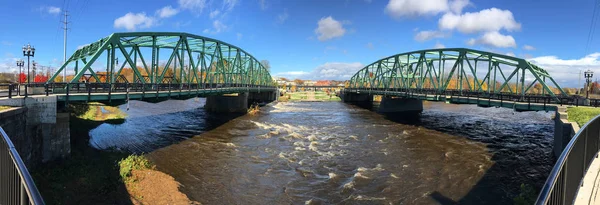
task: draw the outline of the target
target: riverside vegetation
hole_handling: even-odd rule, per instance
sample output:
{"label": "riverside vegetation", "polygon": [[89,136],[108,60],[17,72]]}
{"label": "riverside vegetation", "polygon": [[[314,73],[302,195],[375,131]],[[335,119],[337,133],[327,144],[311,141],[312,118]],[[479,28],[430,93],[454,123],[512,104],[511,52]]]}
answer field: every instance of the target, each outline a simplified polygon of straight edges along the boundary
{"label": "riverside vegetation", "polygon": [[569,107],[567,110],[568,116],[568,120],[572,122],[576,122],[581,128],[583,126],[592,119],[597,116],[600,115],[600,108],[588,107]]}
{"label": "riverside vegetation", "polygon": [[106,151],[98,150],[89,146],[89,131],[104,123],[117,124],[123,123],[127,114],[121,111],[118,107],[106,105],[99,103],[92,103],[88,104],[71,104],[69,108],[71,112],[70,121],[71,155],[67,158],[47,163],[31,169],[34,180],[44,199],[47,204],[95,204],[99,203],[112,204],[146,204],[150,203],[171,204],[198,204],[191,201],[182,193],[178,189],[179,184],[170,176],[158,171],[154,167],[145,157],[115,150]]}

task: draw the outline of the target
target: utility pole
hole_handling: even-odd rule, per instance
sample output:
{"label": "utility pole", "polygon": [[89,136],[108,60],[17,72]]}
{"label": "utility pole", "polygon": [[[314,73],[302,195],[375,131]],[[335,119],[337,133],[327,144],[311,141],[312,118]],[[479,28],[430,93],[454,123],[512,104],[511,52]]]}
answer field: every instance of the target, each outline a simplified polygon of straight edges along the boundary
{"label": "utility pole", "polygon": [[[581,75],[582,77],[581,69],[579,69],[579,79],[577,87],[581,86],[582,85],[581,82]],[[582,91],[583,90],[578,88],[578,91]],[[577,92],[580,93],[581,95],[581,92]]]}
{"label": "utility pole", "polygon": [[[68,23],[69,25],[68,19],[67,21],[69,15],[68,14],[68,10],[65,10],[64,13],[64,21],[61,22],[64,24],[63,31],[64,29],[64,48],[63,53],[64,55],[63,60],[63,64],[66,63],[66,53],[67,41],[67,37]],[[68,69],[64,69],[63,74],[63,82],[66,82],[66,70]]]}

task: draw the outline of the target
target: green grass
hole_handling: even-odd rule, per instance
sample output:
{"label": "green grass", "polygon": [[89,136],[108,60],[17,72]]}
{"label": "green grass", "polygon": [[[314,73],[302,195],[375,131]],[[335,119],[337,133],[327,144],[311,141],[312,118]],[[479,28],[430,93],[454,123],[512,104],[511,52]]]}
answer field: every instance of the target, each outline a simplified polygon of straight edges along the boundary
{"label": "green grass", "polygon": [[131,172],[134,170],[152,169],[153,167],[152,163],[147,160],[144,156],[140,155],[131,155],[119,161],[120,175],[123,181],[126,182],[130,182],[134,180],[131,177]]}
{"label": "green grass", "polygon": [[82,104],[74,107],[74,112],[78,118],[86,120],[98,121],[113,120],[125,119],[127,115],[126,113],[122,111],[117,107],[105,105],[101,103],[90,103],[88,104]]}
{"label": "green grass", "polygon": [[5,110],[11,108],[10,106],[0,106],[0,111],[3,110]]}
{"label": "green grass", "polygon": [[[318,91],[314,93],[314,97],[315,101],[340,101],[342,100],[338,97],[334,95],[330,98],[329,95],[325,94],[327,93],[322,91]],[[308,92],[290,92],[285,94],[286,97],[289,96],[289,101],[298,101],[307,100],[308,98]]]}
{"label": "green grass", "polygon": [[575,122],[581,127],[587,123],[589,121],[600,114],[600,108],[582,107],[569,107],[571,108],[567,108],[568,118],[569,122]]}

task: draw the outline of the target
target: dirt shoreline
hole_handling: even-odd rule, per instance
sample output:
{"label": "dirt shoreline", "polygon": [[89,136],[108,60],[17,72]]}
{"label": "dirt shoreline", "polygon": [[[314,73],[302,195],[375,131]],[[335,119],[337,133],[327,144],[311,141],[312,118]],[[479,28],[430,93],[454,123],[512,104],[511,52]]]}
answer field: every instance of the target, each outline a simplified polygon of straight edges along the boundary
{"label": "dirt shoreline", "polygon": [[130,195],[132,203],[137,205],[146,204],[175,204],[188,205],[190,204],[199,205],[200,203],[189,199],[188,196],[179,191],[180,184],[171,176],[157,170],[146,169],[142,170],[132,170],[132,177],[135,179],[134,182],[126,183],[126,188]]}

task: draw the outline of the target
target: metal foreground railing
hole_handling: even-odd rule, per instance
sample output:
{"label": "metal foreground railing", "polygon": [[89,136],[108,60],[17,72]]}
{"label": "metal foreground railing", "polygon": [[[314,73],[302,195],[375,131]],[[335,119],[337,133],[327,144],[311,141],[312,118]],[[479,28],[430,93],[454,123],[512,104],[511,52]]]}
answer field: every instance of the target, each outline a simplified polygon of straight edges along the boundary
{"label": "metal foreground railing", "polygon": [[43,205],[44,202],[31,176],[21,158],[10,139],[2,128],[0,126],[0,205],[23,205],[28,204],[39,205]]}
{"label": "metal foreground railing", "polygon": [[597,154],[600,148],[600,116],[597,116],[582,127],[570,141],[560,156],[545,183],[538,197],[536,204],[540,205],[573,204],[578,190],[583,184],[583,179],[587,170],[594,159],[598,158]]}

